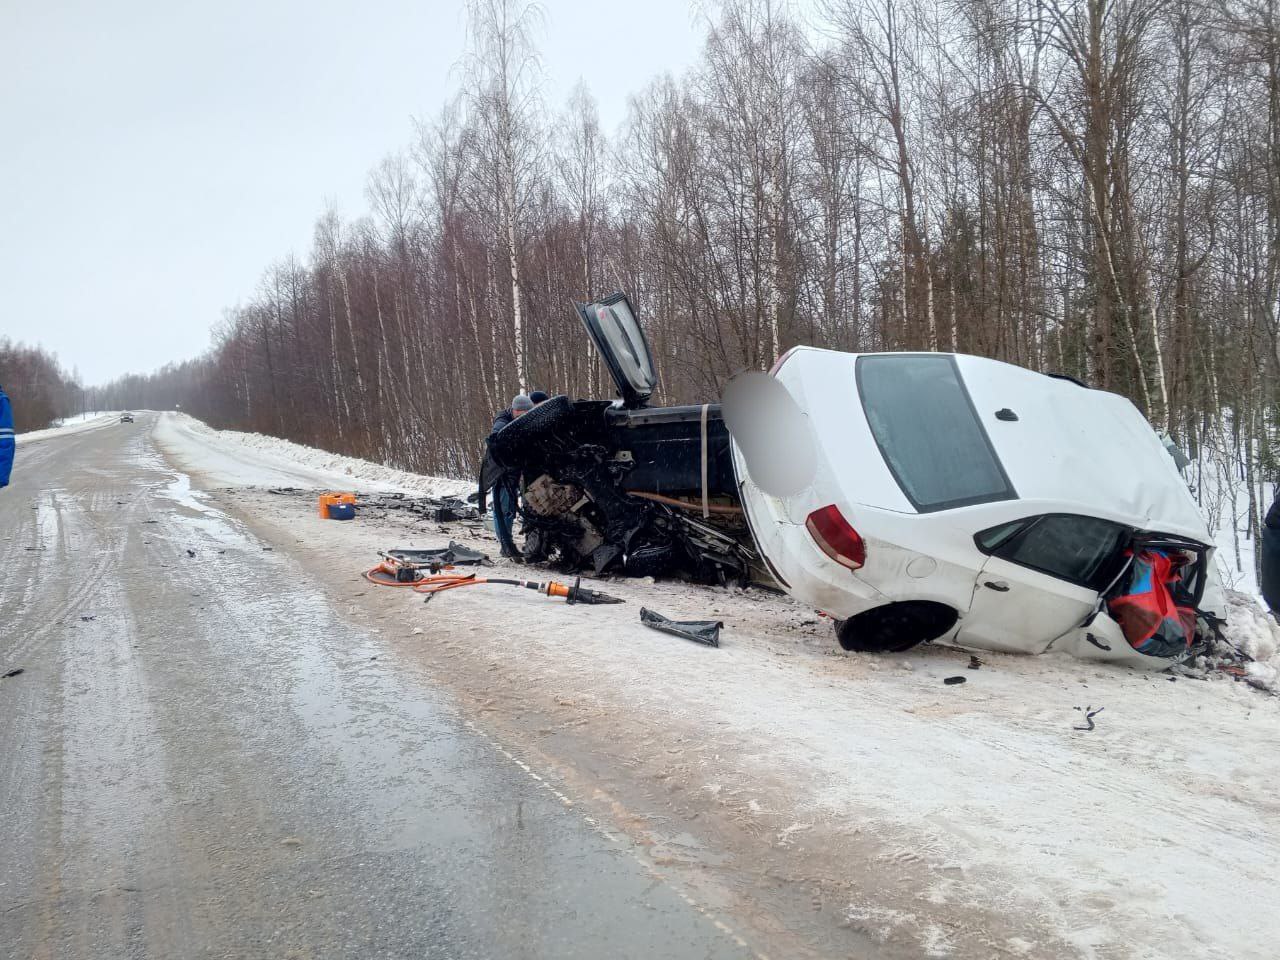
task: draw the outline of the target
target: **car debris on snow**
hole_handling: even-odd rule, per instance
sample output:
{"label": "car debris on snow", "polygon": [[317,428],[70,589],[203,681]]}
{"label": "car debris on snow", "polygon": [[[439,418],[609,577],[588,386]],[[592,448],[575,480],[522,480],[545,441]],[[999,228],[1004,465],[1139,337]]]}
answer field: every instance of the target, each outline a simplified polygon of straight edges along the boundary
{"label": "car debris on snow", "polygon": [[504,477],[520,478],[523,544],[503,543],[504,549],[532,562],[547,561],[567,571],[616,572],[634,577],[681,576],[704,583],[742,583],[765,577],[736,497],[727,430],[717,403],[663,407],[648,406],[658,380],[652,356],[628,298],[616,293],[594,304],[574,304],[579,317],[616,382],[621,400],[572,400],[565,395],[550,398],[491,435],[480,479],[480,490],[489,490]]}
{"label": "car debris on snow", "polygon": [[1106,708],[1100,707],[1094,711],[1091,705],[1083,708],[1076,706],[1074,710],[1084,713],[1084,718],[1086,722],[1087,726],[1073,726],[1073,730],[1089,732],[1095,730],[1095,725],[1094,718]]}
{"label": "car debris on snow", "polygon": [[710,647],[719,647],[719,634],[724,625],[722,621],[697,620],[693,621],[675,621],[647,608],[640,609],[640,621],[646,626],[659,631],[681,637]]}
{"label": "car debris on snow", "polygon": [[[398,492],[383,492],[379,493],[359,493],[358,500],[361,516],[365,518],[383,519],[393,512],[412,515],[420,522],[435,522],[440,523],[461,522],[479,525],[480,515],[478,508],[459,497],[409,494]],[[318,489],[288,486],[268,488],[267,493],[274,495],[308,500],[316,496]]]}

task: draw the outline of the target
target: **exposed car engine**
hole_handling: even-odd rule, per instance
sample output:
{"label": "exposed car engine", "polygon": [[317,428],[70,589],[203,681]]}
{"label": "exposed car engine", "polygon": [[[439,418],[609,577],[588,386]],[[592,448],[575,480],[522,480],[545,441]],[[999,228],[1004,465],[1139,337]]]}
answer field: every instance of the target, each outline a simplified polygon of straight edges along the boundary
{"label": "exposed car engine", "polygon": [[[567,570],[587,569],[597,574],[620,570],[630,576],[685,576],[701,582],[747,582],[757,557],[733,494],[727,432],[715,409],[695,407],[648,408],[632,411],[600,401],[572,401],[562,396],[550,399],[507,426],[491,440],[487,467],[490,477],[504,471],[521,476],[520,526],[525,540],[520,551],[529,562],[548,562]],[[701,483],[705,434],[707,486]]]}

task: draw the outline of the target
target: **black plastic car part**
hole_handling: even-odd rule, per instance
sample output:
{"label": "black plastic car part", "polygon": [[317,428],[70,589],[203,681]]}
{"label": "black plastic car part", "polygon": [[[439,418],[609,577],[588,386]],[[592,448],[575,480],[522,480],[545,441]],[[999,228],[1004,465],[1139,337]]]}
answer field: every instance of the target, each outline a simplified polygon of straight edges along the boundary
{"label": "black plastic car part", "polygon": [[656,630],[684,638],[707,646],[719,647],[719,631],[723,628],[723,621],[675,621],[647,608],[641,608],[640,619],[643,624]]}

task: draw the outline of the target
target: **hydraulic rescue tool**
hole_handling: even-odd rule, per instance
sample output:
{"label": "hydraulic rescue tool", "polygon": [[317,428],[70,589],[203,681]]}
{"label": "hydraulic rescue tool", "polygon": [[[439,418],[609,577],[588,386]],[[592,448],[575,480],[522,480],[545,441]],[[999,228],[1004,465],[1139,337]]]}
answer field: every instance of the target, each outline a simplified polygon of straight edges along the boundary
{"label": "hydraulic rescue tool", "polygon": [[435,594],[451,589],[482,584],[494,584],[522,587],[553,598],[563,598],[567,604],[608,604],[623,603],[622,599],[582,586],[580,577],[576,577],[571,586],[554,580],[544,582],[515,579],[480,577],[474,574],[448,573],[441,572],[455,569],[454,564],[442,562],[440,556],[432,556],[426,551],[406,551],[378,552],[383,561],[363,574],[366,579],[377,585],[412,588],[414,592],[426,594],[429,601]]}
{"label": "hydraulic rescue tool", "polygon": [[554,580],[543,582],[528,580],[477,577],[473,575],[430,575],[422,578],[415,587],[415,592],[426,594],[429,601],[433,595],[450,589],[484,583],[508,585],[526,588],[554,598],[563,598],[567,604],[612,604],[626,602],[619,598],[581,586],[581,577],[576,577],[572,586]]}

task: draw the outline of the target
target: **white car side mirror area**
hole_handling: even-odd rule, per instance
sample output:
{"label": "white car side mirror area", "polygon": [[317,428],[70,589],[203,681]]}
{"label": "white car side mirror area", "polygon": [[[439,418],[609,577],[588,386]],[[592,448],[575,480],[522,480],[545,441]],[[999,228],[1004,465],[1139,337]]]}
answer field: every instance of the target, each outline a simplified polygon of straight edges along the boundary
{"label": "white car side mirror area", "polygon": [[741,452],[751,480],[761,491],[778,498],[793,496],[813,484],[817,468],[816,444],[809,419],[783,384],[771,375],[757,371],[744,371],[731,378],[725,385],[722,400],[722,416],[733,440]]}

